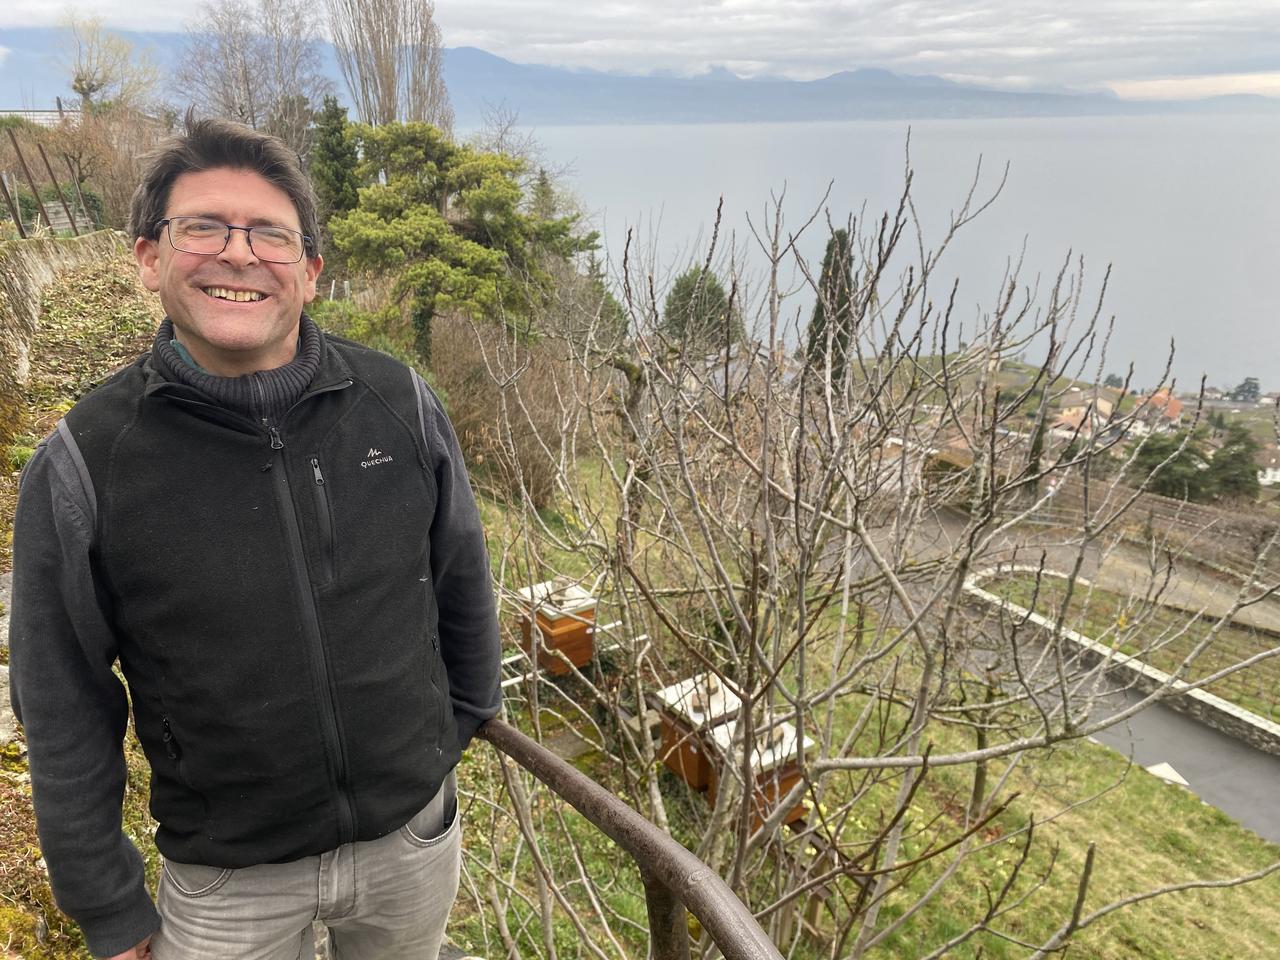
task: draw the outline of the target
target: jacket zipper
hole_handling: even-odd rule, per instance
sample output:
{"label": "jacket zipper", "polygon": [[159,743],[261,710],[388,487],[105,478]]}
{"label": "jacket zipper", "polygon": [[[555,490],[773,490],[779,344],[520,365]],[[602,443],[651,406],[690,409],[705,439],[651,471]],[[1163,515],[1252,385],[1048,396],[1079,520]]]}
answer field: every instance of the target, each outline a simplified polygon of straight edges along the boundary
{"label": "jacket zipper", "polygon": [[258,401],[258,409],[262,423],[265,425],[269,424],[267,416],[264,390],[261,384],[259,372],[251,374],[251,381],[254,387],[254,391]]}
{"label": "jacket zipper", "polygon": [[320,620],[307,569],[300,526],[286,472],[283,452],[284,444],[277,427],[269,424],[267,431],[273,453],[271,476],[277,501],[286,522],[288,552],[301,607],[303,611],[305,634],[309,647],[313,684],[319,696],[326,750],[338,795],[339,844],[355,841],[356,833],[354,806],[347,781],[347,772],[340,728],[333,690],[330,682],[331,672],[321,633]]}
{"label": "jacket zipper", "polygon": [[447,681],[444,685],[446,689],[442,689],[436,678],[444,666],[440,647],[438,631],[431,631],[430,636],[434,659],[429,672],[429,677],[432,688],[435,692],[435,699],[437,707],[436,738],[436,750],[438,756],[443,750],[445,720],[450,704]]}
{"label": "jacket zipper", "polygon": [[167,717],[162,717],[162,738],[168,758],[176,762],[180,757],[177,744],[172,732],[169,719]]}
{"label": "jacket zipper", "polygon": [[[249,418],[232,413],[234,419],[250,424],[258,430],[265,429],[273,455],[265,470],[271,473],[273,490],[286,523],[288,552],[304,620],[305,635],[309,648],[313,682],[320,698],[325,747],[338,796],[339,844],[353,842],[356,835],[354,805],[347,782],[347,769],[327,657],[322,638],[319,615],[310,585],[299,522],[286,472],[283,452],[284,446],[278,427],[265,418],[258,423]],[[282,416],[281,421],[301,404],[312,397],[352,386],[354,381],[349,378],[303,394]],[[185,397],[172,397],[176,401],[226,412],[224,407]],[[166,722],[166,750],[177,747]]]}
{"label": "jacket zipper", "polygon": [[314,480],[312,487],[314,494],[322,541],[322,563],[325,583],[333,580],[333,556],[334,552],[332,515],[324,478],[318,458],[312,456],[309,461],[311,466]]}
{"label": "jacket zipper", "polygon": [[168,759],[172,761],[179,781],[189,789],[192,789],[183,771],[182,760],[182,751],[172,731],[169,718],[165,714],[161,717],[162,727],[162,742]]}

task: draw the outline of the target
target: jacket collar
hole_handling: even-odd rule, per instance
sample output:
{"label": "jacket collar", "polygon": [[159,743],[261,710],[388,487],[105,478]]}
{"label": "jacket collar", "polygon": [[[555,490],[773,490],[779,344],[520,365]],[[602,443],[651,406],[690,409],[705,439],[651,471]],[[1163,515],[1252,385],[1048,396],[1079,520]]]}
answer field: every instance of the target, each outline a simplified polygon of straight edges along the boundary
{"label": "jacket collar", "polygon": [[[328,334],[320,330],[320,362],[316,373],[307,389],[302,393],[304,397],[341,385],[344,381],[353,382],[355,378],[347,361],[330,341]],[[142,367],[144,379],[144,397],[163,396],[189,399],[217,406],[217,400],[197,388],[167,378],[156,363],[151,352],[143,356]]]}

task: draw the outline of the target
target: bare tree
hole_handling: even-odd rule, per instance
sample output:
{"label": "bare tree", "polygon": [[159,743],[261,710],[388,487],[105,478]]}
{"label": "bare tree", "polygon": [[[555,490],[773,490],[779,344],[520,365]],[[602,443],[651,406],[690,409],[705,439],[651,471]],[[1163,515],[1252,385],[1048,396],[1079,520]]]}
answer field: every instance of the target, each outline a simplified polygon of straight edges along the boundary
{"label": "bare tree", "polygon": [[[1095,853],[1064,881],[1072,901],[1058,917],[1032,907],[1031,897],[1068,871],[1041,838],[1040,821],[1016,807],[1019,779],[1050,755],[1185,690],[1253,669],[1280,655],[1272,640],[1197,674],[1221,629],[1280,588],[1272,536],[1223,595],[1212,627],[1168,676],[1117,701],[1128,680],[1068,629],[1080,616],[1070,600],[1116,552],[1132,549],[1128,521],[1149,478],[1133,475],[1129,429],[1142,412],[1114,406],[1096,429],[1032,454],[1032,437],[1073,382],[1101,379],[1110,329],[1100,313],[1106,278],[1090,293],[1081,264],[1068,261],[1042,292],[1012,264],[991,310],[961,323],[953,285],[939,287],[939,257],[986,204],[975,185],[940,238],[924,238],[914,214],[909,171],[898,207],[882,217],[839,224],[856,243],[848,365],[842,377],[795,350],[807,305],[790,306],[792,270],[814,298],[828,295],[797,243],[821,224],[820,211],[795,226],[776,202],[751,235],[766,272],[755,288],[736,271],[729,297],[755,320],[754,343],[704,356],[661,336],[659,284],[630,254],[619,272],[634,337],[620,344],[617,326],[566,298],[553,307],[582,315],[546,321],[536,343],[477,328],[473,346],[497,391],[496,438],[508,448],[501,466],[527,507],[491,533],[510,620],[523,609],[514,587],[565,576],[599,597],[596,638],[611,669],[574,668],[559,682],[523,665],[508,691],[539,735],[564,741],[566,730],[603,758],[595,769],[653,821],[675,833],[735,888],[786,954],[860,958],[913,928],[920,958],[990,939],[1011,940],[1038,956],[1062,950],[1078,932],[1126,904],[1181,890],[1256,881],[1277,866],[1227,878],[1193,877],[1124,895],[1085,914]],[[620,898],[626,870],[604,870],[568,814],[509,766],[492,767],[493,791],[472,796],[496,841],[469,852],[467,881],[477,908],[490,910],[494,951],[557,957],[549,919],[558,908],[575,928],[579,956],[626,957],[638,923]],[[648,722],[654,690],[695,674],[710,675],[742,702],[710,754],[714,797],[655,774],[667,752]],[[1030,558],[1032,591],[1048,596],[1049,569],[1059,574],[1052,604],[1031,600],[1044,617],[981,598],[976,585],[996,566]],[[1152,652],[1171,641],[1149,604],[1136,604],[1105,646]],[[957,883],[981,892],[951,914],[946,935],[920,929],[924,916]],[[790,774],[754,768],[787,722],[800,731]],[[1158,535],[1155,556],[1183,554],[1212,535],[1182,523],[1177,537]],[[555,465],[553,509],[524,483],[533,447],[541,486],[546,463]],[[1117,786],[1125,774],[1063,800],[1049,818],[1086,805]],[[1158,599],[1171,570],[1155,562],[1137,593]],[[1065,484],[1077,490],[1068,515],[1040,523]],[[1027,367],[1012,359],[1033,346],[1045,359]],[[550,349],[561,358],[558,374],[536,356]],[[1009,850],[991,872],[994,848]]]}
{"label": "bare tree", "polygon": [[227,0],[202,6],[200,17],[188,32],[188,38],[174,76],[175,87],[184,99],[199,110],[238,121],[256,127],[265,117],[270,92],[261,71],[252,26],[251,7],[241,0]]}
{"label": "bare tree", "polygon": [[429,0],[326,0],[331,34],[342,73],[361,122],[380,124],[397,120],[429,122],[447,133],[452,131],[454,116],[444,80],[442,34],[434,18],[434,3]]}
{"label": "bare tree", "polygon": [[67,14],[62,24],[65,34],[59,64],[69,77],[71,89],[80,97],[84,112],[111,105],[127,109],[145,109],[154,96],[159,79],[159,71],[148,51],[137,48],[124,37],[105,29],[98,16],[83,16],[73,11]]}
{"label": "bare tree", "polygon": [[216,0],[205,5],[191,29],[173,82],[184,99],[202,113],[227,117],[281,137],[305,159],[310,149],[310,126],[314,108],[331,89],[320,60],[318,28],[314,8],[298,0],[259,0],[255,5],[243,0]]}
{"label": "bare tree", "polygon": [[540,179],[552,187],[555,197],[557,214],[584,214],[580,200],[567,189],[566,183],[574,174],[573,163],[553,160],[534,130],[521,125],[519,113],[506,102],[486,103],[481,106],[479,127],[466,139],[468,144],[484,152],[499,153],[514,157],[522,162],[523,167],[519,175],[521,189],[526,198],[536,198]]}
{"label": "bare tree", "polygon": [[60,65],[65,71],[71,88],[81,99],[80,113],[68,113],[56,127],[40,135],[52,157],[59,179],[65,174],[72,183],[64,185],[74,194],[75,187],[90,187],[102,198],[106,225],[122,228],[138,175],[136,158],[146,153],[168,130],[170,120],[156,97],[160,72],[148,50],[139,48],[121,36],[105,29],[99,17],[79,15],[73,11],[65,16]]}

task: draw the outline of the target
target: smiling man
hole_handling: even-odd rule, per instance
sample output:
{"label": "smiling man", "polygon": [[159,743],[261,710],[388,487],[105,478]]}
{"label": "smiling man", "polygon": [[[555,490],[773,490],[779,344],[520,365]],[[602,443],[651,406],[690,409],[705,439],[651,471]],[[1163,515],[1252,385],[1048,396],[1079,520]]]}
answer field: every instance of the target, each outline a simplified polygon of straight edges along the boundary
{"label": "smiling man", "polygon": [[[142,283],[159,294],[166,313],[151,352],[79,401],[24,470],[16,522],[11,648],[12,697],[26,732],[40,837],[57,902],[80,925],[95,956],[168,960],[291,960],[310,955],[312,920],[327,924],[334,954],[343,960],[434,959],[459,879],[459,825],[453,768],[477,729],[499,706],[497,626],[482,531],[455,436],[436,398],[416,374],[384,355],[326,335],[304,314],[322,267],[313,193],[295,158],[281,142],[230,122],[188,122],[188,131],[153,155],[133,201],[130,225]],[[151,805],[164,866],[155,903],[144,884],[142,859],[120,825],[125,772],[122,743],[130,710],[152,773]]]}
{"label": "smiling man", "polygon": [[[159,293],[178,340],[201,367],[216,375],[229,377],[282,367],[294,358],[303,305],[314,298],[322,260],[302,225],[287,192],[248,169],[217,168],[186,173],[177,178],[170,189],[163,217],[148,231],[136,228],[135,250],[144,285]],[[139,211],[142,218],[159,211]]]}

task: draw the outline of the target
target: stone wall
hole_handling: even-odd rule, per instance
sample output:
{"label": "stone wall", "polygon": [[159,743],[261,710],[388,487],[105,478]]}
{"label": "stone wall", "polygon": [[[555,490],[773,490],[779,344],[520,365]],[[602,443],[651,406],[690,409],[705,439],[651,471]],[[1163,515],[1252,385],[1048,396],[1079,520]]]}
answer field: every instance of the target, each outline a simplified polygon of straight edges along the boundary
{"label": "stone wall", "polygon": [[29,374],[29,352],[38,324],[42,295],[47,286],[65,272],[118,253],[126,245],[123,236],[112,231],[101,231],[81,237],[0,241],[0,449],[7,445],[20,423],[24,403],[22,389]]}
{"label": "stone wall", "polygon": [[[1280,755],[1280,725],[1199,688],[1190,689],[1188,684],[1133,657],[1123,654],[1082,634],[1064,628],[1060,635],[1075,646],[1084,662],[1090,666],[1105,664],[1105,669],[1119,681],[1145,695],[1162,688],[1169,688],[1161,702],[1215,729],[1273,755]],[[965,592],[974,599],[993,606],[1002,607],[1021,620],[1051,634],[1054,629],[1054,621],[980,588],[977,584],[997,571],[991,570],[975,575],[965,585]],[[1036,568],[1002,567],[998,573],[1027,572]],[[1087,587],[1088,581],[1079,578],[1078,583]]]}

